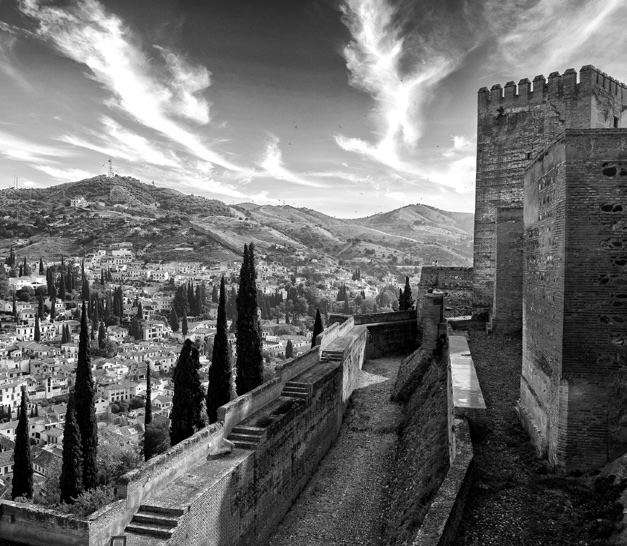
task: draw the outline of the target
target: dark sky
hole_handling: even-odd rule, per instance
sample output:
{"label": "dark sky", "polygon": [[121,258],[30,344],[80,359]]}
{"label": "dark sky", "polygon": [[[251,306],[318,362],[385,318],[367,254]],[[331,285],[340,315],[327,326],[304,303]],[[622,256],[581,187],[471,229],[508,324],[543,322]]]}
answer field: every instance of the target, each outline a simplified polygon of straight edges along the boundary
{"label": "dark sky", "polygon": [[450,210],[474,210],[476,91],[481,87],[593,63],[618,79],[627,80],[626,39],[627,4],[618,0],[559,2],[555,0],[274,0],[68,0],[64,1],[0,0],[0,187],[10,186],[18,176],[20,187],[49,185],[104,173],[110,157],[116,173],[230,202],[250,201],[311,207],[335,216],[361,216],[419,202]]}

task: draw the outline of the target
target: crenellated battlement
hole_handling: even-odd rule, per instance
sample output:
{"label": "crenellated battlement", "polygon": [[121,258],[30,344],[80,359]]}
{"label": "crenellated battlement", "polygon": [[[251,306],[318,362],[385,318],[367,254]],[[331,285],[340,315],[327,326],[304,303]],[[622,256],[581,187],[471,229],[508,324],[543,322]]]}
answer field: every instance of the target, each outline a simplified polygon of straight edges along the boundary
{"label": "crenellated battlement", "polygon": [[514,81],[507,82],[503,88],[500,84],[495,84],[489,89],[485,87],[480,88],[478,92],[478,101],[479,113],[496,107],[511,108],[530,106],[543,103],[549,100],[565,99],[569,97],[575,99],[581,95],[590,95],[593,88],[602,89],[609,95],[613,95],[624,104],[627,104],[627,86],[591,65],[584,65],[578,73],[572,68],[567,69],[561,76],[558,71],[550,73],[548,79],[541,75],[536,76],[531,83],[528,78],[521,79],[517,85]]}

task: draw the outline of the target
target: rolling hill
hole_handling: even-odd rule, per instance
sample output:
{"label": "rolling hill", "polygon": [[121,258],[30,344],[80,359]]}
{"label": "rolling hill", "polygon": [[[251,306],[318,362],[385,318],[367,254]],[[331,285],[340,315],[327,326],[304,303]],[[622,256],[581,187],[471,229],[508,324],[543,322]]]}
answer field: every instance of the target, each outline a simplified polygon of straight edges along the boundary
{"label": "rolling hill", "polygon": [[[229,206],[221,202],[143,183],[133,178],[100,176],[76,182],[39,189],[5,189],[0,192],[0,250],[23,245],[24,251],[32,256],[58,257],[62,254],[79,256],[115,241],[131,241],[135,248],[145,250],[144,260],[221,261],[239,258],[244,244],[253,241],[259,250],[287,263],[294,260],[295,252],[312,257],[363,264],[382,271],[429,263],[435,260],[444,265],[471,265],[473,214],[447,212],[423,205],[411,205],[385,213],[358,219],[337,219],[311,209],[243,203]],[[87,203],[71,201],[82,197]]]}

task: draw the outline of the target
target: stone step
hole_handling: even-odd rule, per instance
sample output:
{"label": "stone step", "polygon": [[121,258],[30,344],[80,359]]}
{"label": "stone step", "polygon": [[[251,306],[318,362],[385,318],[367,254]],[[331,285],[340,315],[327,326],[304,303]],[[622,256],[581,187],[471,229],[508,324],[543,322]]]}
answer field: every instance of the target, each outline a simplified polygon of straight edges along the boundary
{"label": "stone step", "polygon": [[257,428],[245,426],[234,426],[231,431],[231,433],[262,437],[266,430],[262,428]]}
{"label": "stone step", "polygon": [[131,533],[148,536],[166,539],[171,538],[174,532],[174,529],[167,529],[160,526],[146,523],[135,523],[131,522],[125,529],[126,533]]}
{"label": "stone step", "polygon": [[168,517],[173,518],[177,518],[185,514],[185,510],[181,508],[176,508],[166,507],[155,505],[140,505],[139,512],[146,513],[153,513],[162,515]]}
{"label": "stone step", "polygon": [[157,526],[161,526],[167,529],[171,529],[175,528],[178,524],[178,518],[174,518],[164,515],[155,513],[145,512],[140,511],[133,516],[132,523],[146,524],[152,524]]}
{"label": "stone step", "polygon": [[284,388],[284,390],[288,390],[307,393],[309,392],[309,387],[307,386],[302,386],[297,384],[293,384],[287,383]]}
{"label": "stone step", "polygon": [[246,442],[238,440],[231,440],[229,436],[229,441],[233,442],[234,446],[241,449],[254,450],[258,447],[259,443],[254,443]]}
{"label": "stone step", "polygon": [[304,400],[308,398],[309,394],[308,392],[294,391],[286,389],[284,389],[281,394],[281,396],[295,398]]}
{"label": "stone step", "polygon": [[258,444],[262,439],[262,437],[258,435],[254,435],[241,433],[234,433],[232,432],[227,439],[232,442],[237,442],[237,441],[254,444]]}

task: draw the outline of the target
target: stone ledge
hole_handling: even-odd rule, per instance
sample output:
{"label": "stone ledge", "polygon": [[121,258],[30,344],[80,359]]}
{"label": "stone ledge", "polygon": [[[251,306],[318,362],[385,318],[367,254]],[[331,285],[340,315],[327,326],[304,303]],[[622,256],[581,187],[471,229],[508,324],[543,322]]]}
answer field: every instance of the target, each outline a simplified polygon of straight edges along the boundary
{"label": "stone ledge", "polygon": [[454,429],[456,449],[456,455],[426,515],[422,525],[410,546],[443,546],[453,543],[466,502],[472,481],[474,455],[468,423],[465,419],[455,419]]}

